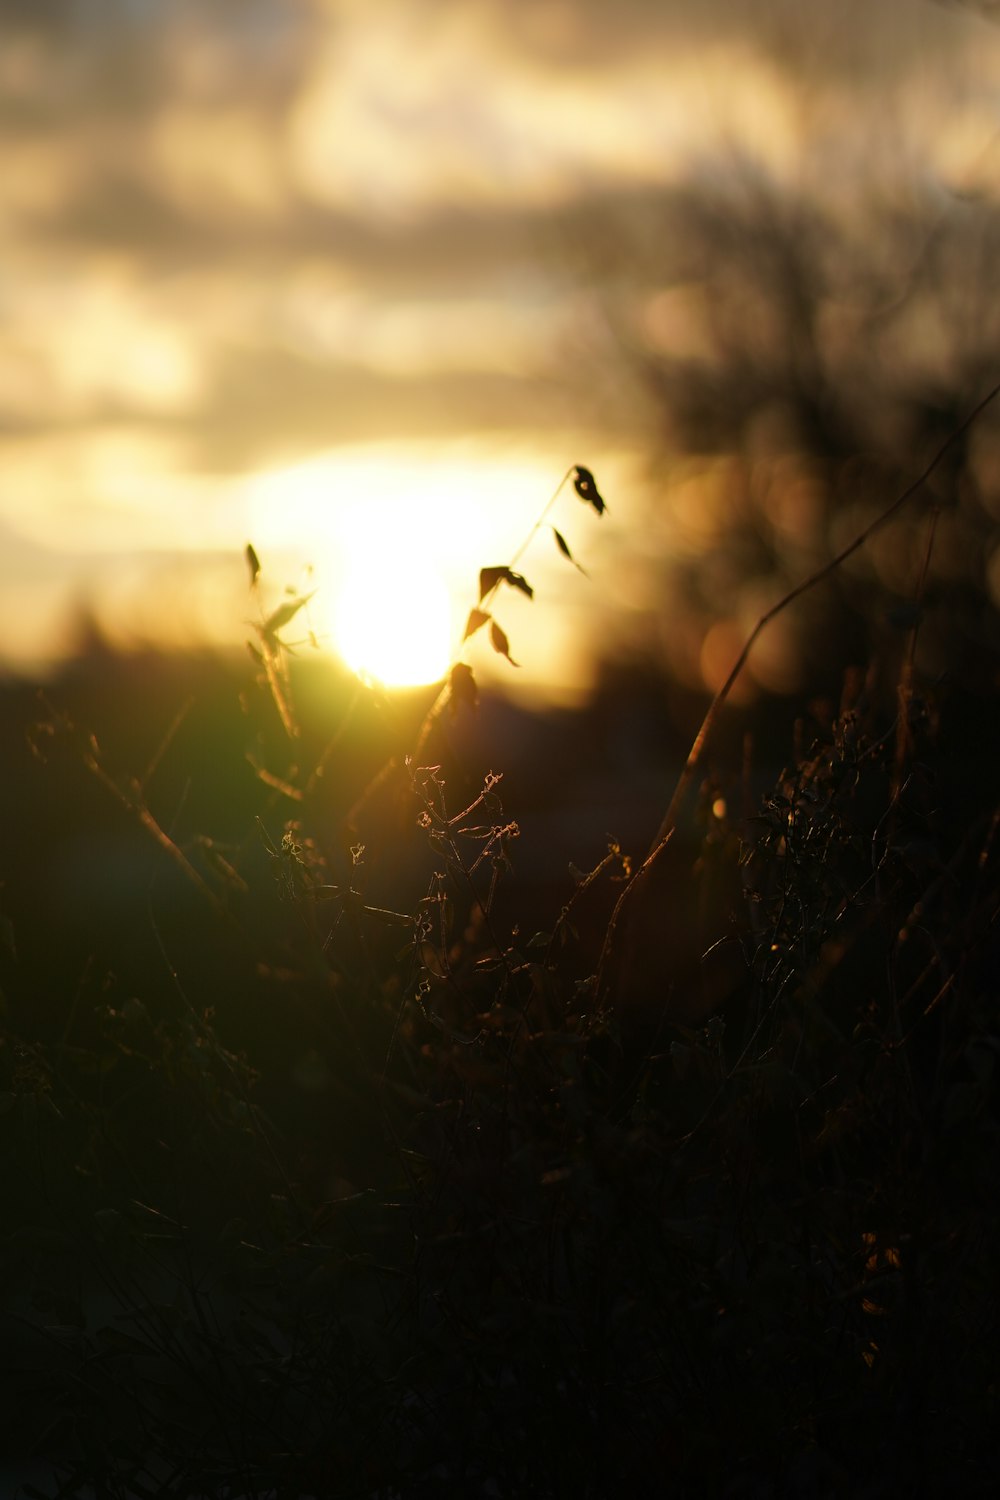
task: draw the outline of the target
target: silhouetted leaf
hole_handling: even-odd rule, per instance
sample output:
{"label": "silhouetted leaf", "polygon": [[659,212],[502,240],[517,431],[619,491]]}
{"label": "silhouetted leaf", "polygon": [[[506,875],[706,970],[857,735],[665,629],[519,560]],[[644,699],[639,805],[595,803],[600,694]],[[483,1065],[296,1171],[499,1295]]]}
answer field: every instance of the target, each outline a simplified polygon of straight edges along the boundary
{"label": "silhouetted leaf", "polygon": [[576,465],[574,471],[573,483],[575,490],[579,497],[592,506],[598,514],[602,514],[607,507],[599,492],[592,472],[584,466]]}
{"label": "silhouetted leaf", "polygon": [[480,602],[502,582],[506,582],[526,595],[530,600],[533,596],[533,588],[522,575],[505,566],[484,568],[480,570]]}
{"label": "silhouetted leaf", "polygon": [[251,589],[255,585],[261,569],[261,565],[257,554],[252,544],[248,543],[245,550],[245,554],[250,574],[250,583]]}
{"label": "silhouetted leaf", "polygon": [[490,635],[491,643],[495,651],[502,655],[515,667],[520,665],[510,656],[508,638],[505,633],[495,620],[491,620],[490,629]]}
{"label": "silhouetted leaf", "polygon": [[278,631],[290,622],[298,612],[313,596],[313,591],[308,594],[299,596],[288,600],[276,608],[260,628],[262,636],[274,641]]}
{"label": "silhouetted leaf", "polygon": [[576,567],[584,576],[588,576],[586,571],[572,555],[569,546],[561,532],[552,526],[552,531],[556,541],[558,548],[562,555]]}
{"label": "silhouetted leaf", "polygon": [[472,669],[465,663],[460,662],[453,664],[449,679],[449,706],[453,716],[457,711],[458,707],[463,704],[474,709],[478,704],[478,693]]}
{"label": "silhouetted leaf", "polygon": [[463,641],[466,640],[482,627],[491,618],[488,613],[473,607],[469,614],[463,636]]}

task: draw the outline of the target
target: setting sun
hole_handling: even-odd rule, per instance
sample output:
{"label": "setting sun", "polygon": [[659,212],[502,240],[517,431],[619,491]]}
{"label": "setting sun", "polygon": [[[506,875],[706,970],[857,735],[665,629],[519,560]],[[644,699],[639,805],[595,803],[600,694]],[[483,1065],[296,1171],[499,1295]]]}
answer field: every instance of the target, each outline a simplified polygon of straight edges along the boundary
{"label": "setting sun", "polygon": [[408,566],[401,558],[387,562],[373,553],[352,570],[339,589],[331,611],[334,646],[353,671],[389,686],[415,686],[436,681],[446,674],[450,661],[451,637],[451,606],[448,588],[441,575],[429,567]]}
{"label": "setting sun", "polygon": [[[531,455],[508,455],[499,462],[470,449],[409,448],[404,456],[383,444],[319,456],[309,462],[259,475],[245,491],[244,521],[265,561],[291,575],[297,566],[308,566],[317,593],[312,609],[318,639],[359,675],[389,686],[419,686],[444,678],[458,648],[461,626],[475,602],[479,568],[511,555],[552,489],[555,466]],[[530,685],[533,673],[549,673],[554,655],[560,660],[560,685],[572,691],[574,651],[563,639],[553,644],[553,620],[540,602],[530,607],[533,652],[527,655],[516,686]],[[550,536],[545,536],[531,555],[531,582],[544,586],[553,573],[565,576],[566,566]],[[479,641],[482,673],[488,677],[500,663],[509,682],[512,669]],[[519,601],[503,600],[503,623],[513,628]]]}

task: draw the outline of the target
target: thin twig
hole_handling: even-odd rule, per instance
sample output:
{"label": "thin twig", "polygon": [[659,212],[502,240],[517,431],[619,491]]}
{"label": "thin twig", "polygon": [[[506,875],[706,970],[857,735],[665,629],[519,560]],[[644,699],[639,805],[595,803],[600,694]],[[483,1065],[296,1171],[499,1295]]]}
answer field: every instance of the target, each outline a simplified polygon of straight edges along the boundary
{"label": "thin twig", "polygon": [[598,965],[597,991],[599,999],[606,998],[616,933],[624,914],[668,843],[676,827],[680,809],[702,759],[719,714],[748,659],[753,647],[765,628],[796,600],[831,575],[918,493],[951,449],[1000,393],[998,382],[946,438],[919,476],[838,554],[793,589],[761,616],[745,643],[725,681],[712,700],[696,736],[665,813],[643,864],[620,894],[607,928]]}
{"label": "thin twig", "polygon": [[893,801],[897,799],[903,780],[906,762],[913,741],[910,708],[913,692],[913,681],[921,615],[940,513],[940,506],[936,505],[932,510],[925,553],[914,599],[914,616],[909,635],[908,647],[902,666],[898,688],[898,705],[896,751],[892,784]]}
{"label": "thin twig", "polygon": [[766,626],[800,597],[831,575],[856,552],[910,500],[919,492],[949,451],[1000,393],[998,382],[948,436],[919,476],[841,552],[789,592],[760,618],[749,636],[727,678],[713,699],[697,734],[667,809],[651,846],[650,854],[654,856],[676,823],[679,811],[694,775],[700,764],[719,713],[748,660],[751,650]]}
{"label": "thin twig", "polygon": [[[420,764],[435,729],[451,700],[452,671],[462,659],[459,652],[423,720],[410,758],[416,764]],[[572,464],[565,472],[537,518],[510,558],[507,570],[512,571],[533,540],[577,466]],[[361,811],[395,768],[401,764],[400,757],[394,756],[376,775],[364,790],[352,810],[352,817]],[[489,601],[503,580],[499,578],[479,601],[479,607]]]}

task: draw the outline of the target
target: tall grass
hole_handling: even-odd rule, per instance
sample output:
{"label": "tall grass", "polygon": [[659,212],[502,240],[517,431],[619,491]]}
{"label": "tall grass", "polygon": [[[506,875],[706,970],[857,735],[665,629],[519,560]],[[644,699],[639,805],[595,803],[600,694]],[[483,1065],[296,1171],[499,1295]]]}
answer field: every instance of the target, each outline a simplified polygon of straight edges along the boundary
{"label": "tall grass", "polygon": [[[894,694],[880,690],[880,662],[847,676],[840,706],[804,711],[777,782],[759,796],[751,762],[733,777],[709,760],[711,733],[754,637],[706,717],[648,857],[633,858],[613,838],[591,871],[576,870],[545,922],[516,917],[519,824],[498,767],[484,767],[467,795],[450,744],[453,726],[475,709],[475,679],[462,660],[416,717],[374,690],[356,688],[320,743],[296,695],[303,679],[288,648],[306,597],[268,604],[259,559],[248,549],[252,586],[262,601],[245,695],[252,764],[230,769],[247,825],[183,838],[157,804],[156,779],[178,748],[177,729],[138,778],[113,770],[93,737],[53,710],[33,730],[53,777],[75,765],[104,812],[149,849],[158,885],[128,930],[99,931],[71,989],[52,989],[36,938],[7,934],[1,1142],[5,1169],[3,1450],[7,1459],[40,1464],[22,1494],[192,1497],[597,1496],[653,1489],[695,1495],[993,1494],[997,1483],[997,947],[996,785],[969,783],[961,705],[919,679],[912,648]],[[506,566],[484,568],[466,634],[487,630],[501,655],[513,649],[496,615],[504,588],[530,593],[519,550]],[[605,507],[592,474],[580,466],[565,476],[598,516]],[[725,985],[706,985],[719,945],[728,953]],[[377,723],[381,769],[357,754]]]}

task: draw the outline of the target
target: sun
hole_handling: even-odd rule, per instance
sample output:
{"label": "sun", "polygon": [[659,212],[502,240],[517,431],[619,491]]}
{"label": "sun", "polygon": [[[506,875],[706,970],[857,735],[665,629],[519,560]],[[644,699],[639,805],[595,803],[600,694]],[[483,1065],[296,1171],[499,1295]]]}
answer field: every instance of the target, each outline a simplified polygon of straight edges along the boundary
{"label": "sun", "polygon": [[549,471],[528,455],[498,463],[463,446],[440,454],[436,447],[396,448],[379,445],[330,452],[289,468],[256,475],[246,492],[246,526],[266,563],[273,553],[285,570],[309,565],[316,591],[309,613],[319,641],[362,677],[390,687],[418,686],[442,680],[459,649],[460,630],[474,601],[479,568],[509,553],[536,513],[538,495],[551,488]]}
{"label": "sun", "polygon": [[332,627],[335,647],[349,667],[359,675],[389,686],[415,686],[435,682],[446,675],[450,662],[452,626],[450,593],[443,577],[430,566],[407,566],[402,559],[387,560],[373,555],[354,566],[338,588],[332,611]]}

